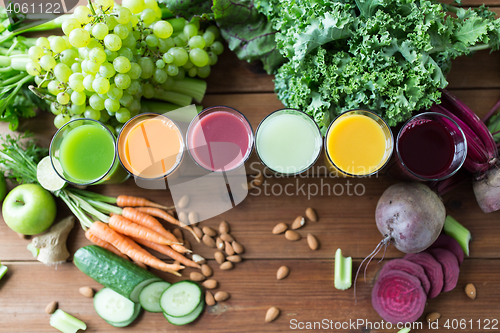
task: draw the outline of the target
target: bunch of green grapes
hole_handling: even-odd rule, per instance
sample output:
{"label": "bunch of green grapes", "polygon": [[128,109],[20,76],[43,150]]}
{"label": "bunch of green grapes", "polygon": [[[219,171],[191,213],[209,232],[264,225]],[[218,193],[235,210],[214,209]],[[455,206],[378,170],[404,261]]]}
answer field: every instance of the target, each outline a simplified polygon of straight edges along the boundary
{"label": "bunch of green grapes", "polygon": [[87,6],[77,7],[72,16],[63,23],[64,36],[39,37],[35,45],[29,49],[30,62],[26,67],[29,74],[35,76],[39,91],[47,90],[48,94],[47,99],[51,101],[51,110],[56,116],[53,122],[58,129],[72,119],[89,118],[101,121],[114,131],[118,131],[125,122],[141,111],[141,97],[149,98],[165,95],[165,91],[174,90],[178,95],[180,90],[175,88],[176,84],[186,76],[204,78],[210,74],[210,66],[217,64],[217,56],[223,52],[223,44],[218,40],[220,33],[216,26],[210,26],[201,30],[198,22],[190,23],[183,19],[160,20],[162,13],[156,0],[123,0],[122,6],[115,5],[113,0],[97,0]]}

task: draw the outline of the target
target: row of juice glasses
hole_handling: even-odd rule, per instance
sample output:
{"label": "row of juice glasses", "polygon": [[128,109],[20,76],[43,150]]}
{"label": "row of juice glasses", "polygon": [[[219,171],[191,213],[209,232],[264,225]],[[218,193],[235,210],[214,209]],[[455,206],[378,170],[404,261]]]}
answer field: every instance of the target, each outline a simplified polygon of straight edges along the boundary
{"label": "row of juice glasses", "polygon": [[[254,134],[251,124],[245,116],[237,110],[223,106],[216,106],[204,110],[191,120],[185,131],[167,116],[150,113],[141,114],[128,121],[123,127],[117,140],[104,124],[90,119],[80,119],[69,122],[58,131],[51,142],[50,155],[55,170],[62,178],[71,183],[81,185],[123,182],[130,174],[143,179],[160,179],[169,177],[179,168],[187,150],[193,161],[202,169],[215,172],[236,170],[248,160],[254,147],[262,163],[277,174],[292,175],[303,173],[316,163],[324,147],[326,164],[330,172],[350,177],[373,175],[381,170],[388,162],[393,152],[394,140],[392,133],[386,122],[374,112],[363,110],[353,110],[345,112],[333,120],[327,130],[324,138],[317,124],[309,115],[294,109],[281,109],[270,114],[261,121]],[[401,129],[396,140],[397,164],[404,175],[412,179],[425,180],[439,180],[449,177],[459,169],[465,160],[466,152],[465,137],[458,124],[448,117],[437,113],[428,112],[413,117]]]}

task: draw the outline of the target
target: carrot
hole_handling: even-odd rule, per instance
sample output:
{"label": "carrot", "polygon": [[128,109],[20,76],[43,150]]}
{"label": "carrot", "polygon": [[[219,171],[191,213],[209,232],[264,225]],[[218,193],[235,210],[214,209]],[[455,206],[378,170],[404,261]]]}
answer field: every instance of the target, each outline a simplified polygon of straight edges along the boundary
{"label": "carrot", "polygon": [[137,207],[136,210],[162,219],[170,223],[181,227],[187,230],[192,233],[192,234],[199,243],[201,241],[194,231],[190,226],[186,225],[173,217],[172,215],[165,211],[157,208],[149,207]]}
{"label": "carrot", "polygon": [[159,204],[157,204],[144,198],[137,197],[124,195],[119,195],[117,198],[117,205],[121,207],[129,207],[146,206],[159,208],[166,209],[174,209],[175,207],[176,206],[171,207],[167,207]]}
{"label": "carrot", "polygon": [[114,215],[110,217],[108,224],[111,228],[120,233],[129,236],[134,236],[146,239],[159,244],[170,245],[174,242],[166,238],[155,231],[146,226],[135,223],[119,215]]}
{"label": "carrot", "polygon": [[185,257],[167,246],[154,243],[143,239],[132,237],[133,240],[160,253],[164,254],[177,261],[187,266],[195,268],[200,268],[200,265]]}
{"label": "carrot", "polygon": [[143,262],[137,261],[133,259],[131,260],[138,266],[144,269],[147,269],[147,267]]}
{"label": "carrot", "polygon": [[[173,242],[178,243],[177,239],[171,232],[167,231],[159,221],[152,216],[146,213],[144,213],[136,209],[129,207],[123,209],[122,213],[124,217],[131,221],[141,225],[154,231],[162,236],[167,239]],[[173,249],[180,253],[186,253],[191,252],[183,246],[178,244],[171,244]],[[136,236],[135,234],[130,236]]]}
{"label": "carrot", "polygon": [[155,257],[151,255],[146,255],[147,251],[139,251],[132,245],[130,241],[100,221],[96,221],[90,226],[91,233],[101,239],[110,243],[120,251],[134,260],[144,263],[151,267],[173,274],[180,277],[182,275],[175,270],[182,268],[182,266],[166,264]]}
{"label": "carrot", "polygon": [[129,260],[129,259],[126,255],[122,253],[112,245],[110,243],[103,240],[99,238],[92,233],[90,229],[88,229],[85,233],[86,238],[93,243],[127,260]]}

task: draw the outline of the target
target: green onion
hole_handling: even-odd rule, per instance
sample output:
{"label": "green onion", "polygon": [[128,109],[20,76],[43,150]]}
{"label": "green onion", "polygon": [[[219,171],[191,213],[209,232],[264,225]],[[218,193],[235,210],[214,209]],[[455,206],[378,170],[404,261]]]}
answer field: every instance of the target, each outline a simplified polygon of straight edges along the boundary
{"label": "green onion", "polygon": [[341,249],[340,248],[336,250],[335,258],[334,281],[334,285],[336,289],[343,290],[349,289],[352,285],[352,257],[343,257]]}
{"label": "green onion", "polygon": [[85,323],[82,321],[59,309],[51,315],[50,321],[50,325],[64,333],[75,333],[79,330],[86,330],[87,327]]}
{"label": "green onion", "polygon": [[461,246],[465,254],[469,257],[469,243],[471,239],[471,232],[467,229],[451,216],[449,214],[446,218],[444,226],[444,232],[448,235],[456,239]]}

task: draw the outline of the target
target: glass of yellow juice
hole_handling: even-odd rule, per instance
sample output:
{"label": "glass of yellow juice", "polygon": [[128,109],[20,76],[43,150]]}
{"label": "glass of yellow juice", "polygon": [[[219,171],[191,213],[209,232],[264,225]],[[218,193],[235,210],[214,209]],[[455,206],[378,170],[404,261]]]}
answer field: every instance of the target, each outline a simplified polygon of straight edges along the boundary
{"label": "glass of yellow juice", "polygon": [[357,177],[373,175],[382,169],[387,163],[392,155],[394,144],[394,140],[392,132],[386,122],[374,112],[365,110],[351,110],[342,114],[332,121],[325,135],[325,161],[327,166],[331,172],[350,177]]}

